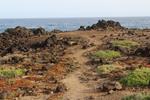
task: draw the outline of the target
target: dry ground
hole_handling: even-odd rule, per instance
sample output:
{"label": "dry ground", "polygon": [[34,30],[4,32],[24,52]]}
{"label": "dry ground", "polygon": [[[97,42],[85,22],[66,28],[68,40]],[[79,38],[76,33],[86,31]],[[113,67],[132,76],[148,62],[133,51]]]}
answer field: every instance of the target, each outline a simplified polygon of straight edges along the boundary
{"label": "dry ground", "polygon": [[[90,73],[90,76],[94,77],[95,76],[98,74],[91,70],[92,66],[86,64],[88,60],[88,58],[83,55],[86,53],[95,50],[96,48],[101,46],[102,42],[102,41],[106,36],[110,37],[113,33],[113,35],[117,35],[121,33],[118,31],[113,31],[115,32],[109,31],[77,31],[75,32],[70,32],[59,34],[61,36],[77,37],[81,37],[89,41],[89,43],[94,43],[94,46],[90,47],[87,49],[81,49],[81,47],[79,45],[74,47],[69,48],[66,52],[66,57],[71,58],[73,58],[77,63],[78,61],[78,69],[66,76],[62,81],[67,87],[68,91],[64,94],[63,99],[64,100],[119,100],[124,96],[131,94],[137,93],[141,91],[140,90],[132,91],[134,90],[129,90],[117,91],[112,94],[108,95],[102,92],[98,92],[94,89],[97,82],[102,82],[103,80],[104,79],[99,79],[95,81],[82,82],[81,77],[82,75],[83,77],[85,73]],[[148,90],[144,90],[142,91],[146,91]],[[67,52],[68,52],[70,53],[67,54]]]}

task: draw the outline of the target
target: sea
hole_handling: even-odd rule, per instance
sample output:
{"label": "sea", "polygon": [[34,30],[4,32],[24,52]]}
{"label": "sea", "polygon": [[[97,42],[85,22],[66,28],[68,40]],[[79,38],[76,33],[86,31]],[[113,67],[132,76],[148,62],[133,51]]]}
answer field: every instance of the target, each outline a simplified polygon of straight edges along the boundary
{"label": "sea", "polygon": [[97,23],[98,20],[103,20],[101,19],[108,20],[112,20],[120,22],[122,26],[129,28],[139,28],[143,29],[146,28],[150,28],[150,17],[106,17],[100,17],[98,18],[42,18],[36,19],[32,18],[31,20],[30,18],[24,19],[0,19],[0,32],[2,32],[6,30],[8,28],[13,28],[19,26],[21,26],[29,28],[35,28],[42,27],[46,29],[48,31],[50,31],[54,29],[58,29],[64,31],[72,31],[76,30],[81,26],[88,26]]}

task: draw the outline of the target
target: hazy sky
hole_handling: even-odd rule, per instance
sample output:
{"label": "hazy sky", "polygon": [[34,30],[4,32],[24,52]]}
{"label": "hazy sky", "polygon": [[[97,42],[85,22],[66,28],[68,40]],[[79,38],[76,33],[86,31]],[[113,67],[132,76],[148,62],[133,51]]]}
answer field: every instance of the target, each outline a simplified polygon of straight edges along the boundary
{"label": "hazy sky", "polygon": [[0,18],[41,18],[60,17],[100,17],[125,16],[150,16],[150,0],[0,0]]}

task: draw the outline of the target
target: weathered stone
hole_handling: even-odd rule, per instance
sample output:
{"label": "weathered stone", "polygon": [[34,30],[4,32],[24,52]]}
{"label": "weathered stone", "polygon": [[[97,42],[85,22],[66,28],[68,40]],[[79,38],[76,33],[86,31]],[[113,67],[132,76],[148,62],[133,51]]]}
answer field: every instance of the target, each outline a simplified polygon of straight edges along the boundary
{"label": "weathered stone", "polygon": [[136,49],[135,54],[136,55],[140,56],[149,57],[150,55],[150,50],[149,45],[145,46],[142,46]]}
{"label": "weathered stone", "polygon": [[23,37],[27,37],[33,35],[32,31],[24,27],[18,26],[15,28],[9,28],[6,30],[4,31],[8,33],[7,34],[5,33],[3,34],[13,36]]}
{"label": "weathered stone", "polygon": [[79,26],[81,27],[77,30],[84,31],[86,30],[84,26]]}
{"label": "weathered stone", "polygon": [[64,32],[58,29],[55,29],[50,32],[52,33],[59,33]]}
{"label": "weathered stone", "polygon": [[47,33],[44,28],[40,28],[42,27],[36,29],[32,29],[32,30],[35,36],[36,35],[42,35]]}
{"label": "weathered stone", "polygon": [[112,90],[114,91],[119,90],[123,89],[122,88],[122,86],[119,82],[113,81],[114,82],[109,81],[110,82],[105,82],[101,85],[100,85],[98,89],[102,90],[100,91],[108,92]]}
{"label": "weathered stone", "polygon": [[54,35],[50,36],[50,37],[46,39],[44,44],[48,47],[50,47],[55,44],[57,44],[57,40],[58,42],[56,35]]}
{"label": "weathered stone", "polygon": [[[113,29],[117,30],[118,29],[123,29],[125,28],[121,26],[119,22],[116,22],[111,20],[105,21],[107,20],[99,20],[98,23],[91,25],[93,26],[88,26],[87,25],[86,30],[97,30],[101,29],[105,30],[109,29]],[[83,27],[78,28],[81,30],[82,29],[83,31]]]}

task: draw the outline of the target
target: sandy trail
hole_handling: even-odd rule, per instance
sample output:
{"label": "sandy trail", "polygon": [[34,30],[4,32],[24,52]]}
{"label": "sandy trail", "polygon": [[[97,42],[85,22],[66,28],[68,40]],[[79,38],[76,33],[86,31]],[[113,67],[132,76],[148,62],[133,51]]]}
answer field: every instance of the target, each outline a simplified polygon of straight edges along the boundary
{"label": "sandy trail", "polygon": [[71,55],[70,56],[74,58],[75,58],[76,61],[79,62],[79,68],[74,72],[68,75],[63,81],[63,83],[67,86],[68,90],[66,94],[64,95],[64,99],[62,100],[68,100],[66,99],[73,100],[83,100],[85,98],[86,94],[86,93],[89,89],[86,85],[80,82],[79,75],[80,77],[83,73],[84,72],[87,70],[88,66],[85,65],[86,61],[87,63],[87,59],[82,55],[89,50],[94,49],[92,48],[91,48],[87,50],[80,50],[74,49],[77,51]]}
{"label": "sandy trail", "polygon": [[[83,73],[84,72],[89,70],[89,66],[87,65],[86,64],[87,60],[88,62],[88,58],[84,57],[83,54],[94,49],[95,49],[96,46],[94,46],[84,50],[80,48],[82,47],[78,46],[74,46],[76,47],[72,47],[69,49],[67,50],[73,52],[66,57],[73,58],[74,58],[76,62],[80,63],[79,64],[79,68],[72,73],[71,73],[63,80],[61,81],[67,86],[68,90],[65,94],[63,98],[63,100],[86,100],[84,99],[88,96],[88,92],[90,89],[85,83],[81,83],[81,80],[79,78]],[[97,45],[100,43],[94,39],[92,39],[89,37],[87,36],[89,35],[84,35],[84,37],[81,35],[81,37],[85,38],[89,40],[89,43],[93,43]]]}

